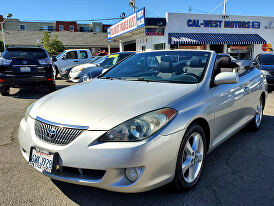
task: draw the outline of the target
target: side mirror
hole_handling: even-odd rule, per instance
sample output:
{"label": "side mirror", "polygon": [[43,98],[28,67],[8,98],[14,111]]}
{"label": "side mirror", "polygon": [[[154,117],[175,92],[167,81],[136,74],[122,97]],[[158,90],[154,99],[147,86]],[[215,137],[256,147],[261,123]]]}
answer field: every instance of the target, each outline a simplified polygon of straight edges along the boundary
{"label": "side mirror", "polygon": [[63,57],[62,55],[62,60],[66,60],[66,55],[64,55]]}
{"label": "side mirror", "polygon": [[216,76],[214,80],[214,84],[216,85],[227,84],[233,84],[238,82],[239,81],[239,77],[237,73],[231,72],[222,72],[217,75]]}
{"label": "side mirror", "polygon": [[56,56],[52,56],[52,62],[56,62],[57,60]]}

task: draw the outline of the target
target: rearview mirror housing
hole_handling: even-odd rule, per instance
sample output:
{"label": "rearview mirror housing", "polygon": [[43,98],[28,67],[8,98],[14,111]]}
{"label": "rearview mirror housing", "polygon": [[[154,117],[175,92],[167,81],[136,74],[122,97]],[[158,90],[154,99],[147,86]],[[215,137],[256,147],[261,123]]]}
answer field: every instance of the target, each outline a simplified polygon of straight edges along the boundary
{"label": "rearview mirror housing", "polygon": [[214,80],[214,84],[216,85],[227,84],[233,84],[238,82],[239,81],[239,77],[237,73],[231,72],[222,72],[218,74],[217,74]]}

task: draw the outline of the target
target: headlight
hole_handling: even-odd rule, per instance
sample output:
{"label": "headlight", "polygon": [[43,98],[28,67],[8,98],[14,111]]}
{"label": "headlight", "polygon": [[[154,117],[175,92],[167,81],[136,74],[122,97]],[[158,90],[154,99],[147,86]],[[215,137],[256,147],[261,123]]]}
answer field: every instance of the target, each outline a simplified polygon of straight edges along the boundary
{"label": "headlight", "polygon": [[32,104],[28,106],[25,112],[24,119],[27,121],[29,114],[32,108],[36,102],[33,102]]}
{"label": "headlight", "polygon": [[162,109],[150,112],[144,114],[131,119],[115,127],[109,131],[103,136],[97,140],[101,142],[118,141],[138,141],[143,140],[153,135],[154,134],[167,124],[170,120],[174,118],[177,113],[178,112],[174,110],[169,108],[166,108]]}
{"label": "headlight", "polygon": [[6,59],[0,57],[0,65],[9,65],[10,64],[12,60]]}
{"label": "headlight", "polygon": [[44,58],[46,59],[40,59],[38,60],[39,64],[44,65],[46,65],[51,64],[51,60],[48,58]]}
{"label": "headlight", "polygon": [[265,75],[271,75],[269,71],[265,70],[261,70],[264,74]]}
{"label": "headlight", "polygon": [[84,70],[86,68],[80,68],[73,70],[73,72],[80,72]]}

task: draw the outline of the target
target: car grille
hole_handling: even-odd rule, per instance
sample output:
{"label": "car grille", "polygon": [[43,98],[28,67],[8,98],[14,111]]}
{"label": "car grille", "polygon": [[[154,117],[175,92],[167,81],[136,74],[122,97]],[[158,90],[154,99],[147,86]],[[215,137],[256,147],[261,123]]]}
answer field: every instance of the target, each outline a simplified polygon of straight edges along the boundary
{"label": "car grille", "polygon": [[53,125],[49,124],[36,120],[35,123],[35,133],[38,138],[43,141],[49,143],[57,145],[62,145],[62,146],[66,145],[70,143],[80,135],[84,130],[82,129],[69,128],[58,126]]}

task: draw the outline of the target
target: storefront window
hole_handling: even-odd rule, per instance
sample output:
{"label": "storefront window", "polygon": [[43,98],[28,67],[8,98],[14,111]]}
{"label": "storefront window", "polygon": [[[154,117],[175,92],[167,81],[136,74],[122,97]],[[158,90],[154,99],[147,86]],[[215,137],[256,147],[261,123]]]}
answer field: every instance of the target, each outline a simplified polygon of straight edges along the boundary
{"label": "storefront window", "polygon": [[252,58],[252,45],[228,45],[228,53],[234,58],[238,60],[251,60]]}
{"label": "storefront window", "polygon": [[164,50],[165,48],[165,43],[162,43],[158,44],[154,44],[154,50]]}

